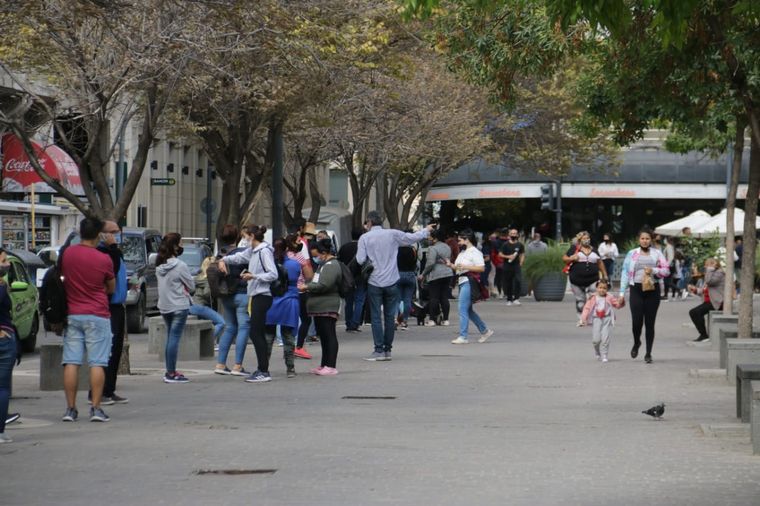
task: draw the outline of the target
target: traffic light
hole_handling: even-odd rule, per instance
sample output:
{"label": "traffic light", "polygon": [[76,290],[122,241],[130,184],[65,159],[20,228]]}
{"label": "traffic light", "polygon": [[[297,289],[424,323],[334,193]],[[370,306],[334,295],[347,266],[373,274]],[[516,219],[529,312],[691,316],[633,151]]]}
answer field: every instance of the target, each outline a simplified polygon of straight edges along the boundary
{"label": "traffic light", "polygon": [[542,184],[541,187],[541,210],[554,210],[553,199],[554,198],[553,191],[553,184]]}

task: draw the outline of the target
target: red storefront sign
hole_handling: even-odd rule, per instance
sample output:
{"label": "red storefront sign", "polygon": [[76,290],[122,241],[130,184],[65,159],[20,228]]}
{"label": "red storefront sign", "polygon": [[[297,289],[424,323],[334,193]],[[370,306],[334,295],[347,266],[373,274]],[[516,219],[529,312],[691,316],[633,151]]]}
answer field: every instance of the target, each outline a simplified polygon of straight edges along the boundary
{"label": "red storefront sign", "polygon": [[[15,136],[11,134],[5,134],[2,138],[2,192],[30,192],[29,186],[33,184],[35,193],[57,193],[50,186],[45,183],[35,171],[25,152],[21,141]],[[59,180],[62,185],[74,194],[80,196],[84,195],[77,165],[69,155],[57,146],[51,145],[44,148],[38,143],[32,142],[37,158],[44,171],[54,179]]]}

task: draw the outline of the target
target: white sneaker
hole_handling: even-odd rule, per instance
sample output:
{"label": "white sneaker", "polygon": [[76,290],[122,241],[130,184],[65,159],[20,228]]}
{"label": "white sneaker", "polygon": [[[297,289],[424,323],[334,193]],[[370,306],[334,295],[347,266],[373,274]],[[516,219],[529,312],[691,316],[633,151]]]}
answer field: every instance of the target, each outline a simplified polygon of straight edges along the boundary
{"label": "white sneaker", "polygon": [[602,363],[607,363],[608,361],[608,360],[607,356],[602,356],[602,360],[601,358]]}
{"label": "white sneaker", "polygon": [[506,306],[512,306],[513,304],[513,302],[509,301],[507,301]]}
{"label": "white sneaker", "polygon": [[468,339],[461,336],[458,336],[458,337],[450,342],[453,344],[469,344],[469,343]]}
{"label": "white sneaker", "polygon": [[449,320],[443,320],[441,324],[443,326],[450,326],[450,324]]}
{"label": "white sneaker", "polygon": [[6,434],[4,433],[0,433],[0,444],[13,442],[13,439]]}
{"label": "white sneaker", "polygon": [[518,306],[522,304],[518,301],[520,300],[514,300],[513,303],[514,305],[518,305]]}
{"label": "white sneaker", "polygon": [[494,333],[495,332],[491,329],[487,329],[486,333],[481,334],[480,338],[478,340],[479,343],[485,343]]}
{"label": "white sneaker", "polygon": [[429,327],[435,327],[436,325],[435,321],[429,320],[425,322],[424,326]]}

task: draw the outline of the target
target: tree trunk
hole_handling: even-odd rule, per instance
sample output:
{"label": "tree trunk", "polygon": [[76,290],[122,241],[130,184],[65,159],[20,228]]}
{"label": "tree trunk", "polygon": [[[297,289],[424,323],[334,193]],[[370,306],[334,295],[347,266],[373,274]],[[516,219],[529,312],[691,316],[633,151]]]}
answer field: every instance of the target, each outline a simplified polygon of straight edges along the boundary
{"label": "tree trunk", "polygon": [[309,192],[311,203],[311,208],[308,221],[316,224],[319,219],[320,211],[321,213],[322,197],[319,188],[316,176],[315,168],[312,168],[309,172],[308,178],[309,180]]}
{"label": "tree trunk", "polygon": [[753,301],[755,274],[755,252],[757,244],[756,231],[755,227],[757,214],[758,198],[760,191],[760,144],[755,136],[751,136],[749,179],[745,207],[742,265],[740,282],[741,290],[739,313],[738,338],[751,338],[753,322]]}
{"label": "tree trunk", "polygon": [[726,250],[726,260],[723,310],[724,314],[733,314],[733,302],[735,291],[733,254],[735,247],[735,232],[734,221],[737,192],[742,162],[744,146],[744,136],[745,124],[741,118],[737,118],[736,125],[736,133],[733,148],[733,155],[731,175],[731,179],[727,198],[726,211],[727,221],[725,246]]}

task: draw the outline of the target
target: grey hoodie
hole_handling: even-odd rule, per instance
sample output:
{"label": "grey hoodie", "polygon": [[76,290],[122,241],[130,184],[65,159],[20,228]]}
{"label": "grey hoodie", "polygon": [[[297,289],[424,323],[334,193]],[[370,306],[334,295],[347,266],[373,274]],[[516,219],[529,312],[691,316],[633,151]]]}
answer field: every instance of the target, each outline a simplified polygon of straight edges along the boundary
{"label": "grey hoodie", "polygon": [[261,242],[256,248],[248,247],[244,251],[223,257],[223,261],[228,265],[241,264],[248,264],[248,271],[252,273],[255,277],[248,283],[247,292],[248,296],[265,295],[271,295],[270,288],[270,284],[278,278],[278,274],[276,265],[274,261],[273,249],[267,242]]}
{"label": "grey hoodie", "polygon": [[160,265],[156,269],[158,281],[158,309],[162,314],[171,313],[179,311],[188,310],[191,304],[191,297],[190,293],[195,289],[194,279],[185,263],[174,256],[165,263]]}

